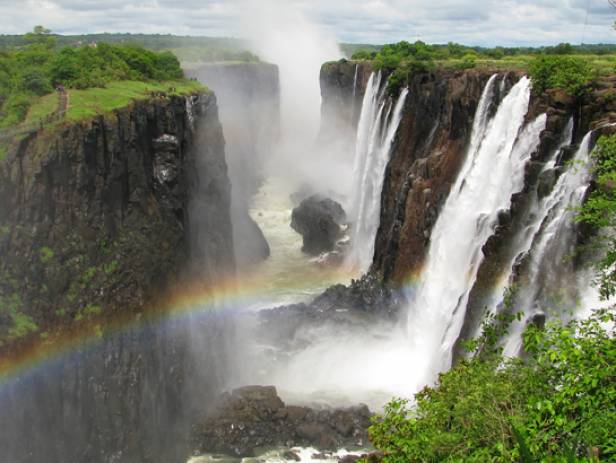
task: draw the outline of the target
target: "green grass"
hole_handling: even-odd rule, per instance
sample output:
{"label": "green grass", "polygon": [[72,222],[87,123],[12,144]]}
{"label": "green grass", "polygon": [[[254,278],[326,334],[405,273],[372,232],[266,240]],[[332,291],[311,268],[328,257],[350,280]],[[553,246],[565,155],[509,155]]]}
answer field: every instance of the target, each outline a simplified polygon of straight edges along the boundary
{"label": "green grass", "polygon": [[[142,100],[151,97],[152,92],[161,93],[168,95],[183,95],[196,92],[203,92],[208,90],[197,81],[185,80],[158,82],[124,81],[119,81],[108,83],[105,88],[94,87],[82,90],[68,90],[69,102],[65,121],[77,121],[113,111],[128,105],[134,100]],[[56,93],[42,96],[33,104],[29,110],[26,122],[31,122],[39,120],[54,111],[57,106],[58,98]]]}
{"label": "green grass", "polygon": [[[529,64],[537,55],[515,55],[513,56],[506,56],[501,59],[489,59],[478,55],[475,61],[477,68],[482,68],[506,70],[512,70],[527,71]],[[614,73],[616,69],[616,55],[571,55],[577,58],[581,58],[588,62],[592,68],[596,70],[599,75],[608,75]],[[462,63],[463,59],[452,59],[443,60],[435,60],[436,65],[445,68],[456,68]]]}
{"label": "green grass", "polygon": [[37,122],[52,114],[58,108],[59,97],[57,93],[52,93],[38,98],[36,102],[30,107],[26,116],[22,124],[29,124]]}
{"label": "green grass", "polygon": [[82,90],[69,90],[69,105],[66,117],[67,121],[75,121],[107,113],[126,106],[130,104],[132,100],[142,100],[151,97],[152,92],[162,92],[168,95],[182,95],[205,90],[203,86],[195,81],[184,80],[180,81],[156,82],[121,81],[109,83],[105,88],[93,88]]}

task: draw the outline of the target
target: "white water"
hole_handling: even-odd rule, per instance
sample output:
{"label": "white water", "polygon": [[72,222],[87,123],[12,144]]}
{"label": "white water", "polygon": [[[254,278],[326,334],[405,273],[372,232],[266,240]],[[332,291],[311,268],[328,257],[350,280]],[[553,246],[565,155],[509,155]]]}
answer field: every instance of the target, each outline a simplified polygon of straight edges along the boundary
{"label": "white water", "polygon": [[[542,306],[546,301],[540,301],[540,293],[544,287],[546,275],[552,277],[548,283],[555,292],[558,287],[557,279],[565,275],[563,269],[574,244],[575,226],[573,219],[575,212],[574,208],[581,204],[588,186],[590,178],[589,162],[591,131],[584,138],[565,172],[561,174],[551,193],[543,201],[539,209],[541,230],[537,224],[530,251],[529,285],[521,289],[520,297],[516,300],[521,310],[529,317],[540,311],[545,311],[549,307]],[[517,356],[521,347],[521,334],[527,322],[521,321],[513,324],[510,329],[510,333],[504,343],[504,355]],[[566,315],[562,299],[559,303],[559,315]],[[585,286],[589,281],[585,279]]]}
{"label": "white water", "polygon": [[[291,461],[296,461],[300,463],[337,463],[346,456],[353,455],[357,456],[367,452],[355,451],[348,451],[345,449],[340,449],[335,452],[329,452],[323,451],[310,447],[294,447],[289,449],[271,450],[264,453],[256,457],[241,458],[241,459],[216,455],[203,455],[189,459],[187,463],[259,463],[263,462],[274,463],[288,463]],[[291,460],[285,457],[285,453],[289,450],[296,454],[297,460]]]}
{"label": "white water", "polygon": [[417,290],[411,300],[408,318],[408,329],[413,356],[410,360],[422,383],[430,383],[440,371],[446,370],[451,364],[452,348],[458,336],[464,319],[469,292],[473,285],[483,256],[481,249],[493,232],[499,211],[509,209],[511,196],[522,189],[524,167],[539,142],[539,135],[545,127],[546,116],[542,115],[522,130],[530,96],[530,80],[524,76],[511,90],[499,106],[495,116],[490,120],[487,115],[493,92],[494,78],[490,79],[483,93],[474,121],[471,142],[464,164],[434,227],[425,268]]}
{"label": "white water", "polygon": [[358,125],[353,174],[353,188],[351,196],[350,215],[352,227],[351,250],[347,258],[348,265],[361,273],[368,270],[373,258],[375,241],[380,219],[381,196],[386,167],[390,158],[391,148],[402,117],[402,112],[408,92],[406,88],[402,90],[395,104],[385,93],[380,71],[376,74],[372,73],[368,81]]}
{"label": "white water", "polygon": [[[506,268],[506,272],[502,275],[492,293],[491,298],[487,303],[488,313],[495,314],[503,302],[507,288],[510,287],[515,265],[529,252],[532,244],[547,214],[553,206],[554,199],[557,186],[545,197],[540,199],[536,189],[531,192],[532,196],[527,222],[514,238],[512,244],[511,258]],[[541,171],[540,176],[554,168],[558,157],[562,149],[572,142],[573,130],[573,119],[571,118],[566,127],[560,144],[551,154]],[[475,328],[474,337],[480,335],[481,324]]]}

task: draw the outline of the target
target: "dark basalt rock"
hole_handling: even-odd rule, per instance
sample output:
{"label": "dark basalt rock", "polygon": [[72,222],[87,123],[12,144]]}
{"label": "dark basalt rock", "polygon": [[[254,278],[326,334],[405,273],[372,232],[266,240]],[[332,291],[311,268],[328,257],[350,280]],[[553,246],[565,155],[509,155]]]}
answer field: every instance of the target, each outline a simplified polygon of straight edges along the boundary
{"label": "dark basalt rock", "polygon": [[[0,460],[15,463],[40,461],[55,462],[158,462],[185,461],[190,420],[184,418],[194,413],[195,404],[189,404],[190,391],[198,390],[204,399],[198,406],[206,406],[208,397],[219,392],[218,372],[229,331],[212,316],[199,330],[211,347],[202,349],[198,368],[191,358],[194,340],[183,325],[169,320],[168,329],[140,324],[140,328],[116,335],[106,330],[108,320],[113,328],[138,319],[143,312],[153,310],[165,290],[180,288],[194,271],[204,285],[213,284],[233,270],[234,257],[230,216],[230,187],[225,160],[224,141],[214,94],[161,97],[136,102],[103,116],[43,129],[12,145],[0,165],[0,313],[8,300],[23,319],[30,319],[38,331],[25,340],[14,335],[14,322],[11,316],[0,316],[0,357],[7,360],[19,353],[20,341],[33,343],[57,332],[71,338],[90,339],[91,333],[77,323],[95,315],[98,333],[91,349],[77,343],[50,368],[32,370],[32,374],[4,387],[0,418]],[[164,436],[159,424],[165,423]]]}
{"label": "dark basalt rock", "polygon": [[322,409],[318,410],[305,407],[286,405],[278,396],[274,386],[246,386],[224,394],[220,397],[220,405],[193,428],[191,441],[196,452],[209,453],[221,453],[242,457],[254,456],[261,450],[282,446],[312,446],[319,449],[335,450],[343,446],[363,446],[367,441],[367,428],[370,424],[370,412],[365,405],[341,409]]}
{"label": "dark basalt rock", "polygon": [[252,218],[245,209],[240,211],[235,211],[232,217],[233,221],[235,253],[238,266],[255,265],[267,259],[270,255],[270,247],[262,231],[258,225]]}
{"label": "dark basalt rock", "polygon": [[302,251],[308,254],[315,255],[334,250],[336,243],[342,236],[344,232],[344,223],[346,220],[346,214],[341,205],[334,200],[317,195],[313,195],[301,202],[299,206],[293,209],[292,216],[291,227],[303,236],[303,244]]}
{"label": "dark basalt rock", "polygon": [[337,329],[364,329],[372,327],[377,323],[387,323],[396,324],[405,302],[403,295],[386,285],[374,275],[368,274],[358,280],[353,280],[349,286],[334,285],[310,302],[278,307],[259,312],[259,338],[272,345],[291,350],[297,347],[296,342],[305,342],[298,334],[313,327],[333,326]]}

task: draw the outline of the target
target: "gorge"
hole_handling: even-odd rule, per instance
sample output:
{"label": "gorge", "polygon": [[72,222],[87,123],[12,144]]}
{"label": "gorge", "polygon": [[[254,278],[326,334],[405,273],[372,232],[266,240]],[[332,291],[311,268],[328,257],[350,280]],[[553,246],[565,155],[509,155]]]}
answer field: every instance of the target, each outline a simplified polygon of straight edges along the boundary
{"label": "gorge", "polygon": [[[479,333],[486,314],[522,310],[525,316],[502,343],[509,355],[520,353],[522,327],[539,317],[569,317],[582,301],[595,300],[584,254],[570,258],[575,245],[584,242],[591,232],[572,222],[572,212],[595,186],[586,166],[597,136],[614,132],[616,101],[609,97],[616,81],[604,78],[583,102],[556,90],[533,92],[531,80],[519,71],[438,69],[414,74],[407,85],[392,93],[388,88],[388,73],[365,61],[337,61],[304,71],[313,77],[309,94],[320,84],[321,106],[314,129],[300,136],[304,121],[289,129],[284,108],[294,97],[280,93],[290,76],[271,63],[211,64],[186,72],[214,90],[180,95],[155,95],[105,116],[34,133],[16,144],[0,166],[0,236],[2,297],[26,308],[42,333],[32,343],[2,345],[9,366],[0,386],[0,445],[9,461],[115,462],[223,461],[208,454],[224,451],[235,458],[257,456],[268,447],[302,445],[301,451],[269,459],[312,461],[313,454],[328,450],[330,462],[367,449],[364,433],[369,413],[379,411],[393,396],[410,397],[465,355],[459,344]],[[337,267],[301,253],[302,238],[290,228],[292,208],[315,192],[338,200],[350,218],[342,245],[348,254]],[[205,417],[220,411],[216,398],[230,389],[223,405],[239,415],[216,417],[214,429]],[[261,442],[240,432],[246,424],[257,434],[267,430]],[[10,337],[8,320],[0,320],[0,333]],[[277,395],[270,389],[236,388],[275,385]],[[514,304],[503,303],[512,287]],[[563,293],[557,281],[571,282]]]}

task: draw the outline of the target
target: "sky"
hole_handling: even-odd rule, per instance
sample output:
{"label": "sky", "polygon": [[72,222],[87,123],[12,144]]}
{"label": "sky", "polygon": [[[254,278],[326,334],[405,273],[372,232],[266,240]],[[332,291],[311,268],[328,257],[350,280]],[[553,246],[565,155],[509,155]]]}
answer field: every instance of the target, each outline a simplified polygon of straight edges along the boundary
{"label": "sky", "polygon": [[[419,39],[429,43],[444,43],[453,41],[469,45],[503,46],[548,45],[566,42],[574,44],[585,43],[616,43],[616,32],[612,26],[616,17],[616,10],[609,5],[608,0],[265,0],[271,3],[282,3],[293,8],[341,42],[381,44],[405,39],[412,41]],[[239,20],[247,9],[247,3],[262,4],[263,0],[0,0],[0,34],[20,34],[32,29],[38,23],[58,33],[68,34],[110,32],[165,33],[188,35],[243,37],[244,21]]]}

